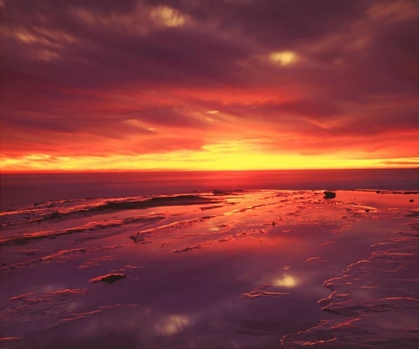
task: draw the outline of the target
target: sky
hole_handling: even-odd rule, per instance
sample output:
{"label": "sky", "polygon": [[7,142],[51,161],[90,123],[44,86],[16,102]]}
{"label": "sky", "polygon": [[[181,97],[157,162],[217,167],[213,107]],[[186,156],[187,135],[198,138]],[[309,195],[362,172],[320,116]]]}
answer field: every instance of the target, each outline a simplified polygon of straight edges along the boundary
{"label": "sky", "polygon": [[417,167],[419,150],[418,59],[419,51],[418,2],[409,0],[142,0],[61,0],[0,0],[2,45],[1,56],[1,167],[3,172],[126,170],[229,170]]}

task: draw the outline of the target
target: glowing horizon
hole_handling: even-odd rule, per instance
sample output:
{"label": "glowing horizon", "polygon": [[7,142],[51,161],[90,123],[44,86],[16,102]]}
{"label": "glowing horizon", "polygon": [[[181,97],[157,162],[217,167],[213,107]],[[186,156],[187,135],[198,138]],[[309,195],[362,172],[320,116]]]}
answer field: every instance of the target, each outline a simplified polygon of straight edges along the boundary
{"label": "glowing horizon", "polygon": [[23,0],[12,1],[0,1],[6,19],[0,27],[4,42],[1,145],[0,165],[2,173],[29,172],[183,170],[187,171],[384,168],[417,168],[419,151],[418,112],[418,4],[406,0],[338,3],[330,0],[296,5],[288,2],[266,3],[251,1],[246,4],[217,2],[207,5],[186,1],[143,1],[131,0],[107,4],[90,0],[83,3],[42,1],[40,7]]}
{"label": "glowing horizon", "polygon": [[[153,161],[140,157],[111,156],[106,159],[107,167],[103,165],[103,158],[87,156],[75,159],[63,157],[56,157],[52,159],[47,155],[34,155],[21,159],[4,159],[2,173],[73,172],[100,172],[104,171],[115,172],[138,171],[253,171],[276,170],[317,170],[340,169],[398,169],[407,168],[418,169],[417,158],[407,159],[407,158],[382,161],[375,159],[353,159],[343,160],[337,164],[337,160],[333,158],[325,158],[318,159],[311,157],[287,158],[268,156],[261,159],[261,154],[246,154],[241,158],[231,162],[229,158],[215,164],[207,161],[197,160],[195,152],[182,162],[170,161],[167,157],[173,157],[173,154],[162,154],[160,158],[155,155],[147,155],[147,157],[154,157]],[[247,165],[247,161],[252,163]],[[49,167],[48,163],[53,163]]]}

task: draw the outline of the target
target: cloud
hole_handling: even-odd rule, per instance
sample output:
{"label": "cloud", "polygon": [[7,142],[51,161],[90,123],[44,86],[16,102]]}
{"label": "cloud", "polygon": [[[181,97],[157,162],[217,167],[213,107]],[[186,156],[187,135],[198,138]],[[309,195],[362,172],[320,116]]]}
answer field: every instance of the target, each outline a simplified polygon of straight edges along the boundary
{"label": "cloud", "polygon": [[[227,149],[240,151],[232,142],[243,147],[243,152],[292,154],[361,157],[394,155],[399,158],[415,156],[418,146],[418,3],[409,0],[363,1],[331,0],[307,2],[302,0],[194,1],[98,1],[6,0],[3,7],[4,21],[0,28],[4,43],[2,53],[2,151],[5,156],[28,156],[32,153],[55,156],[114,156],[168,154],[175,152],[196,152],[197,158],[207,149]],[[221,156],[221,152],[213,151],[213,156]]]}

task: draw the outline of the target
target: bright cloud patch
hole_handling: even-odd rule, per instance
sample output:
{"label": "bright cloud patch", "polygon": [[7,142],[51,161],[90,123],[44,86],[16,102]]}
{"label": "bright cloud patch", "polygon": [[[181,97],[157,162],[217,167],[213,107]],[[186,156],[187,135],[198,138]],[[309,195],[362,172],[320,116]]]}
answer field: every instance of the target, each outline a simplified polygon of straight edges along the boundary
{"label": "bright cloud patch", "polygon": [[284,51],[282,52],[275,52],[270,54],[269,56],[269,60],[274,63],[279,65],[284,66],[288,65],[297,61],[298,57],[294,52],[288,51]]}
{"label": "bright cloud patch", "polygon": [[185,24],[187,20],[186,16],[182,15],[179,11],[173,9],[167,6],[160,6],[157,8],[152,10],[150,14],[151,18],[168,27],[174,27],[181,26]]}

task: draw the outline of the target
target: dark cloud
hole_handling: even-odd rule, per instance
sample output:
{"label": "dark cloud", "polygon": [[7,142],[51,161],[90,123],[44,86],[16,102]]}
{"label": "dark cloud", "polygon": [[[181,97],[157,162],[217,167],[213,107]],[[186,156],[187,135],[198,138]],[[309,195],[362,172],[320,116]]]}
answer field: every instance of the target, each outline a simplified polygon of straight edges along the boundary
{"label": "dark cloud", "polygon": [[221,0],[191,1],[149,0],[149,4],[158,4],[173,6],[189,14],[201,21],[217,21],[221,29],[239,30],[241,34],[268,45],[272,48],[286,48],[294,47],[298,41],[315,40],[360,18],[360,15],[375,1],[360,1],[344,0],[340,1],[330,0],[317,1],[295,0],[262,0],[245,1],[237,0],[231,1]]}
{"label": "dark cloud", "polygon": [[[108,8],[109,14],[99,11],[96,2],[76,5],[71,2],[55,7],[48,3],[38,2],[27,8],[20,8],[21,12],[12,10],[6,22],[10,32],[18,31],[20,35],[35,36],[27,45],[13,37],[7,37],[4,54],[5,85],[13,84],[15,75],[35,81],[60,81],[61,86],[96,87],[106,85],[132,83],[147,85],[151,83],[166,83],[180,85],[205,85],[231,83],[235,81],[233,62],[248,55],[248,50],[232,42],[214,36],[211,32],[178,27],[155,28],[141,36],[137,30],[147,30],[147,24],[143,29],[140,17],[137,22],[135,15],[130,21],[130,12],[121,14],[121,9],[118,4],[115,9]],[[87,18],[85,22],[75,15],[76,7]],[[49,60],[42,60],[42,55],[45,50],[54,56]],[[127,28],[116,28],[118,21],[126,22]],[[10,7],[14,9],[15,3],[8,2],[6,8]],[[40,34],[37,26],[42,26],[45,30]],[[21,22],[21,17],[27,18]]]}
{"label": "dark cloud", "polygon": [[[5,5],[3,9],[3,15],[6,20],[18,19],[15,16],[19,16],[20,19],[25,18],[31,24],[34,19],[39,18],[37,15],[43,14],[47,17],[59,17],[74,8],[84,8],[92,11],[97,14],[103,14],[122,13],[131,14],[135,9],[138,2],[137,0],[124,0],[120,1],[106,0],[66,0],[57,2],[53,0],[5,0]],[[28,18],[32,16],[32,20]]]}

